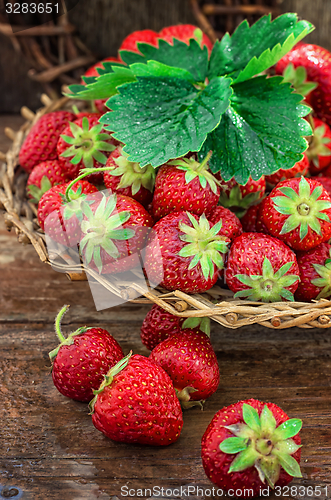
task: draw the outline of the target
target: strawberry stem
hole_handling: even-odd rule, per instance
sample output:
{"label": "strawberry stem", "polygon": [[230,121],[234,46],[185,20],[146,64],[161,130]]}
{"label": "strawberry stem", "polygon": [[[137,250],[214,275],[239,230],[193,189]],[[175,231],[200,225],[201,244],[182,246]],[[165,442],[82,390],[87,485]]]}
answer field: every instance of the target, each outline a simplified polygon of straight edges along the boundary
{"label": "strawberry stem", "polygon": [[55,331],[59,340],[61,343],[65,341],[66,340],[64,336],[61,331],[61,321],[65,313],[66,313],[70,306],[68,305],[64,305],[59,312],[56,318],[55,323]]}
{"label": "strawberry stem", "polygon": [[99,172],[112,170],[111,169],[111,167],[102,167],[98,168],[86,168],[81,170],[82,173],[72,181],[71,181],[66,190],[65,195],[67,202],[71,202],[72,200],[70,197],[69,192],[74,184],[88,175]]}
{"label": "strawberry stem", "polygon": [[200,164],[198,170],[199,168],[199,171],[203,170],[205,166],[211,157],[213,153],[212,151],[209,151],[205,158],[204,158]]}

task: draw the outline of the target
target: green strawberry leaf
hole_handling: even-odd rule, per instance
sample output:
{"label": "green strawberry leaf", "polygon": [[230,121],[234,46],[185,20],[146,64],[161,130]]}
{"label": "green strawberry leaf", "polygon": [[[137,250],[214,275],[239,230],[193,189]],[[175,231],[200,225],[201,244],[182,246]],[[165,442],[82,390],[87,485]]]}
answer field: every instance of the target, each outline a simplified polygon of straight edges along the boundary
{"label": "green strawberry leaf", "polygon": [[283,83],[281,77],[268,78],[261,76],[234,85],[229,108],[225,112],[218,127],[209,134],[199,154],[200,160],[212,149],[213,154],[209,162],[210,170],[215,173],[220,171],[222,178],[226,181],[233,177],[241,184],[246,184],[250,176],[255,180],[259,179],[262,175],[269,175],[280,169],[288,169],[302,159],[302,154],[307,148],[307,141],[303,136],[311,135],[311,129],[307,121],[301,118],[309,114],[310,108],[300,104],[301,96],[293,93],[289,84]]}
{"label": "green strawberry leaf", "polygon": [[137,77],[138,81],[133,83],[124,85],[119,88],[119,95],[109,99],[107,104],[113,111],[105,114],[100,120],[105,125],[107,130],[113,131],[113,137],[127,145],[123,149],[129,156],[129,161],[138,162],[143,167],[149,163],[154,167],[161,165],[170,159],[183,156],[190,151],[199,151],[207,136],[219,123],[222,115],[228,107],[231,94],[230,79],[223,77],[213,78],[205,88],[198,89],[185,79],[170,77]]}
{"label": "green strawberry leaf", "polygon": [[143,55],[127,51],[120,51],[120,55],[123,61],[130,66],[135,63],[146,63],[152,60],[169,66],[183,69],[191,73],[196,82],[204,82],[206,78],[208,70],[208,50],[205,45],[202,49],[199,44],[195,39],[191,39],[189,45],[177,39],[173,40],[174,44],[172,45],[162,39],[158,40],[159,46],[155,47],[149,44],[141,43],[137,44],[138,48]]}
{"label": "green strawberry leaf", "polygon": [[211,54],[208,75],[209,79],[216,76],[229,75],[235,79],[243,70],[243,74],[238,81],[238,82],[251,77],[267,69],[272,66],[284,55],[300,40],[314,29],[311,23],[304,21],[298,21],[297,15],[293,13],[286,13],[271,21],[271,14],[262,17],[254,24],[250,27],[247,20],[243,21],[231,36],[227,33],[220,41],[216,41]]}
{"label": "green strawberry leaf", "polygon": [[108,98],[118,93],[117,87],[123,84],[136,81],[136,78],[133,73],[129,68],[122,66],[113,66],[111,72],[105,73],[97,77],[93,77],[93,82],[89,83],[86,85],[70,85],[69,89],[71,93],[65,93],[66,96],[72,98],[77,98],[86,100],[103,99]]}
{"label": "green strawberry leaf", "polygon": [[195,83],[193,76],[190,72],[184,69],[168,66],[162,63],[155,61],[147,61],[147,64],[137,63],[132,64],[130,68],[133,72],[135,76],[140,77],[164,77],[179,78],[187,81],[193,84]]}

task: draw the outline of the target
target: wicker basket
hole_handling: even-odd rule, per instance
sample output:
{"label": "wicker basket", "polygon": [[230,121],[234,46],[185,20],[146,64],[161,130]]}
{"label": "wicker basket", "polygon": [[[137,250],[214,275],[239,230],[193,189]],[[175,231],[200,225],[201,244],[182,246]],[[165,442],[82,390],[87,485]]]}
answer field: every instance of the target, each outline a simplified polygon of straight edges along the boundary
{"label": "wicker basket", "polygon": [[[103,276],[90,269],[86,269],[83,265],[72,266],[65,262],[52,265],[62,272],[66,272],[68,278],[73,281],[87,279],[86,273],[111,292],[122,299],[138,303],[156,303],[172,314],[183,317],[199,317],[208,316],[215,321],[226,327],[234,329],[244,326],[256,324],[275,329],[283,329],[296,326],[302,328],[327,328],[331,326],[331,301],[323,299],[312,303],[292,302],[280,302],[269,304],[234,299],[232,292],[216,286],[204,294],[189,295],[179,291],[169,292],[159,287],[147,290],[146,286],[141,286],[138,281],[133,284],[117,280],[116,275],[112,281],[105,280]],[[0,209],[4,210],[4,218],[7,229],[16,231],[20,243],[33,245],[42,262],[51,265],[51,259],[48,254],[44,235],[38,223],[36,207],[27,200],[25,192],[27,175],[18,165],[18,156],[20,148],[31,127],[43,114],[60,109],[71,108],[73,102],[66,97],[53,102],[48,96],[43,95],[42,100],[44,107],[35,114],[26,108],[22,108],[22,115],[26,118],[26,122],[17,133],[7,127],[6,131],[7,136],[14,142],[6,154],[0,152]]]}

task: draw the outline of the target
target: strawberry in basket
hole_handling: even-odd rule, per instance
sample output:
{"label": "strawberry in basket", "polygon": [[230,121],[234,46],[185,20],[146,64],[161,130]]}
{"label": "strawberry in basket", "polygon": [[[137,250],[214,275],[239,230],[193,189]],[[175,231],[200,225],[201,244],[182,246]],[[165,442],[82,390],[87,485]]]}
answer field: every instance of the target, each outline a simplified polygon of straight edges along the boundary
{"label": "strawberry in basket", "polygon": [[20,164],[29,174],[36,165],[44,161],[57,159],[57,143],[60,137],[60,135],[67,125],[69,121],[75,120],[75,114],[69,111],[61,110],[48,113],[41,116],[37,122],[33,125],[24,142],[20,150],[19,157]]}
{"label": "strawberry in basket", "polygon": [[322,298],[330,299],[331,293],[331,245],[325,242],[306,252],[298,252],[297,259],[300,272],[300,282],[298,288],[295,293],[296,300],[301,301],[309,301]]}
{"label": "strawberry in basket", "polygon": [[309,170],[311,174],[316,175],[327,168],[331,163],[331,130],[329,126],[321,120],[313,116],[314,128],[314,132],[312,140],[307,151],[307,156],[310,162]]}
{"label": "strawberry in basket", "polygon": [[38,203],[43,194],[57,184],[63,184],[68,182],[73,179],[72,175],[66,170],[58,160],[48,160],[37,165],[34,168],[30,174],[27,183],[27,193],[32,202]]}
{"label": "strawberry in basket", "polygon": [[220,193],[219,204],[235,212],[238,217],[242,217],[250,206],[258,203],[263,197],[265,193],[266,187],[265,177],[263,176],[259,179],[255,181],[250,177],[245,185],[241,185],[233,178],[228,181],[224,181],[219,173],[215,175],[220,183]]}
{"label": "strawberry in basket", "polygon": [[48,354],[52,362],[52,376],[54,384],[61,394],[72,399],[83,402],[89,402],[93,397],[93,390],[98,388],[108,370],[123,358],[123,352],[117,341],[104,329],[92,327],[82,327],[71,333],[66,339],[61,331],[60,323],[62,318],[70,306],[64,306],[60,311],[56,319],[56,333],[60,341],[60,345]]}
{"label": "strawberry in basket", "polygon": [[160,446],[168,445],[174,442],[179,438],[183,424],[182,411],[171,380],[167,373],[160,367],[141,355],[132,355],[132,351],[109,371],[99,389],[94,391],[95,397],[90,403],[93,424],[100,431],[114,441],[129,443],[137,443],[145,445]]}
{"label": "strawberry in basket", "polygon": [[202,463],[206,474],[212,482],[224,491],[234,494],[234,490],[248,492],[250,497],[260,496],[262,490],[268,490],[268,486],[272,488],[285,486],[292,481],[293,477],[302,477],[300,469],[301,441],[299,434],[303,422],[299,419],[289,419],[288,415],[278,406],[273,403],[266,403],[253,399],[248,399],[223,408],[217,412],[202,437],[201,448]]}

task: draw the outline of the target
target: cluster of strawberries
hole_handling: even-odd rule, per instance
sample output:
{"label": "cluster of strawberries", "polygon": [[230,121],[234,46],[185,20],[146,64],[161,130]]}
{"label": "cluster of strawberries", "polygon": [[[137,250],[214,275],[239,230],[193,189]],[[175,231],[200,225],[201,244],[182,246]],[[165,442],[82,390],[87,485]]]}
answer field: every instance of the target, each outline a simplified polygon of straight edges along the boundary
{"label": "cluster of strawberries", "polygon": [[[141,355],[132,355],[132,351],[124,357],[122,349],[116,340],[105,329],[82,327],[65,338],[61,330],[61,320],[69,306],[64,306],[58,314],[55,324],[60,345],[49,354],[52,364],[52,378],[57,389],[65,396],[83,402],[88,402],[94,426],[113,441],[156,446],[170,445],[179,439],[183,425],[183,410],[196,405],[201,406],[218,388],[220,377],[217,359],[209,338],[209,318],[180,319],[154,305],[144,320],[141,330],[141,341],[151,352],[148,358]],[[295,477],[301,477],[300,466],[301,442],[299,434],[302,424],[300,419],[290,419],[276,404],[250,399],[233,404],[218,411],[208,426],[202,438],[201,449],[202,462],[207,476],[218,486],[227,491],[235,485],[237,489],[249,488],[253,497],[266,485],[273,487],[286,485]]]}

